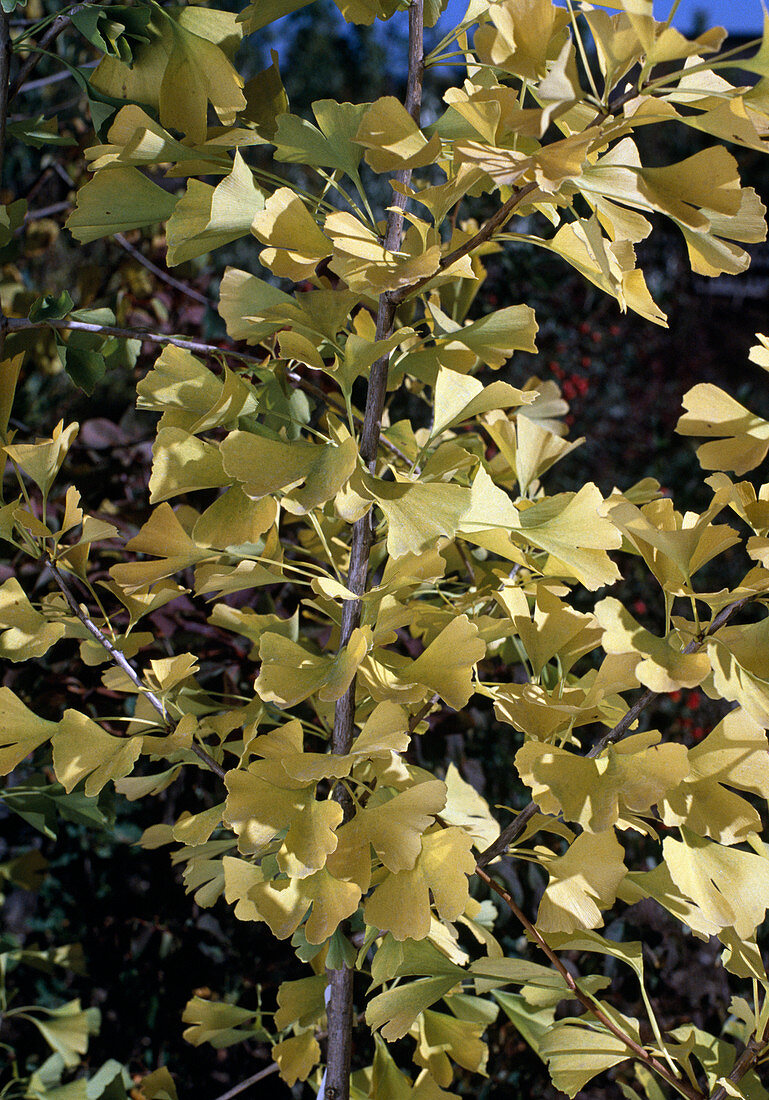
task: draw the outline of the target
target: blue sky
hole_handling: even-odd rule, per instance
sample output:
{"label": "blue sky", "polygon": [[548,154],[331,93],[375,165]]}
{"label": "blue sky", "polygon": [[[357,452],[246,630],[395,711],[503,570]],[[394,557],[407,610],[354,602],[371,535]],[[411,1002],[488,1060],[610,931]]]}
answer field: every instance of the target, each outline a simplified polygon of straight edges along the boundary
{"label": "blue sky", "polygon": [[[743,33],[759,32],[763,23],[761,0],[682,0],[673,23],[682,30],[690,29],[695,14],[698,10],[704,12],[708,20],[708,25],[724,25],[730,32]],[[454,21],[461,17],[467,6],[467,0],[451,0],[446,14]],[[654,8],[655,16],[660,19],[666,18],[671,8],[671,0],[654,0]]]}

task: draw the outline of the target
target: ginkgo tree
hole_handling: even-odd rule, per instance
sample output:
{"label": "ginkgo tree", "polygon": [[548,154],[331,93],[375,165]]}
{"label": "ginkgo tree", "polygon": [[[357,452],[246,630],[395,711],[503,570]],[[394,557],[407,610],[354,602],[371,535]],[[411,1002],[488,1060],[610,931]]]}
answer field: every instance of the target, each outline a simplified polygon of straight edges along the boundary
{"label": "ginkgo tree", "polygon": [[[90,170],[66,226],[79,244],[164,222],[171,266],[244,238],[261,273],[227,267],[217,301],[231,344],[219,349],[186,338],[121,329],[107,310],[76,310],[70,296],[38,298],[26,316],[4,316],[0,419],[7,470],[0,534],[39,563],[51,589],[35,602],[14,576],[0,587],[0,657],[37,660],[63,639],[78,639],[83,661],[103,665],[102,683],[127,699],[123,736],[74,707],[50,721],[7,687],[0,688],[0,770],[7,775],[33,751],[49,751],[60,788],[93,798],[109,783],[128,798],[151,800],[191,768],[209,776],[212,808],[146,829],[143,846],[170,849],[198,906],[223,905],[292,944],[309,975],[282,983],[270,1033],[274,1060],[285,1082],[307,1081],[322,1098],[448,1098],[457,1071],[485,1074],[488,1033],[501,1011],[547,1064],[554,1085],[574,1098],[599,1073],[613,1069],[626,1097],[767,1098],[757,1067],[769,1058],[769,979],[756,937],[769,905],[769,850],[761,834],[769,783],[769,485],[747,480],[769,451],[769,422],[709,383],[688,392],[678,432],[695,438],[711,501],[702,513],[681,512],[650,478],[604,496],[594,483],[550,495],[544,475],[581,442],[567,440],[566,405],[555,383],[526,377],[538,323],[525,302],[474,316],[487,251],[524,244],[549,251],[651,325],[667,323],[635,259],[657,216],[677,225],[693,272],[712,277],[748,268],[748,246],[765,238],[764,206],[724,144],[765,152],[769,133],[769,29],[739,66],[754,82],[731,84],[734,58],[719,27],[688,40],[644,0],[556,5],[549,0],[471,0],[463,19],[425,54],[423,26],[436,24],[446,0],[335,0],[344,19],[368,25],[408,9],[407,94],[366,103],[315,102],[312,121],[291,113],[278,60],[246,81],[237,70],[240,44],[310,0],[256,0],[234,14],[207,3],[172,8],[149,2],[77,5],[60,18],[103,55],[93,72],[74,72],[91,104]],[[53,331],[65,369],[88,391],[136,338],[164,346],[137,388],[137,408],[159,414],[148,491],[152,512],[106,580],[92,583],[90,561],[118,527],[84,511],[65,464],[79,425],[60,423],[50,438],[28,442],[9,426],[14,387],[38,330]],[[645,987],[643,945],[603,934],[613,912],[647,898],[700,938],[716,937],[734,994],[729,1030],[713,1035],[688,1022],[664,1033]],[[514,779],[531,801],[505,824],[455,768],[431,775],[411,752],[433,711],[466,709],[475,695],[520,735]],[[187,591],[208,608],[212,624],[252,643],[245,697],[221,698],[205,690],[194,651],[156,658],[143,619]],[[655,697],[696,686],[722,705],[723,718],[695,748],[637,721]],[[195,996],[184,1013],[190,1041],[228,1044],[267,1034],[259,1014]],[[642,157],[644,127],[692,127],[714,143],[678,163],[650,166]],[[636,558],[658,583],[665,631],[654,634],[622,603],[622,575]],[[638,979],[645,1016],[634,1019],[620,1008],[594,958],[609,957]],[[537,864],[547,883],[541,898],[514,899],[496,872],[502,858]],[[423,81],[448,66],[454,77],[435,122],[421,124]],[[740,582],[708,592],[697,574],[740,551],[745,559]],[[518,920],[531,950],[506,956],[494,930],[502,906]],[[290,619],[270,611],[270,589],[288,584],[297,596]],[[23,197],[4,207],[2,232],[11,236],[25,215]],[[425,402],[428,421],[402,418],[405,394]],[[751,356],[758,371],[769,369],[769,339],[760,336]],[[4,62],[0,119],[5,119],[11,73]],[[508,672],[490,679],[485,661],[493,656]]]}

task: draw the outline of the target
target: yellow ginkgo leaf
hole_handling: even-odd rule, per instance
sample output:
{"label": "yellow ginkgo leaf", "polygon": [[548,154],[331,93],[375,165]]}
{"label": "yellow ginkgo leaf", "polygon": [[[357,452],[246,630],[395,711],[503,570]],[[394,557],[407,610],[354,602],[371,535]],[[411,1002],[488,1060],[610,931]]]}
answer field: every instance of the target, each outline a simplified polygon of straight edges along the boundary
{"label": "yellow ginkgo leaf", "polygon": [[397,98],[390,96],[379,99],[371,105],[361,119],[355,141],[367,150],[365,159],[374,172],[381,173],[397,170],[420,168],[436,162],[441,150],[440,138],[436,135],[428,140],[421,131],[412,117]]}
{"label": "yellow ginkgo leaf", "polygon": [[292,817],[290,826],[277,857],[280,868],[291,878],[306,878],[325,865],[327,858],[337,847],[336,827],[341,824],[343,813],[341,806],[335,800],[317,801],[313,798],[306,801]]}
{"label": "yellow ginkgo leaf", "polygon": [[94,88],[110,96],[132,100],[158,109],[162,126],[179,130],[197,144],[203,143],[207,136],[207,113],[209,101],[222,123],[231,125],[246,103],[242,90],[244,82],[225,53],[237,46],[242,33],[234,15],[228,12],[203,10],[192,7],[173,15],[159,9],[153,23],[151,41],[138,50],[130,67],[113,56],[105,56],[91,78]]}
{"label": "yellow ginkgo leaf", "polygon": [[485,656],[486,646],[480,637],[477,627],[463,614],[454,618],[433,640],[413,664],[408,666],[408,678],[414,682],[421,684],[435,692],[453,709],[460,710],[467,704],[474,691],[472,677],[473,667]]}
{"label": "yellow ginkgo leaf", "polygon": [[76,423],[72,423],[65,427],[62,421],[54,428],[51,439],[44,439],[31,444],[16,444],[6,446],[1,450],[31,478],[40,489],[44,496],[47,495],[78,432],[80,426]]}
{"label": "yellow ginkgo leaf", "polygon": [[602,832],[581,834],[570,846],[566,853],[547,864],[549,882],[539,906],[537,925],[540,932],[569,932],[603,926],[602,911],[614,903],[620,885],[627,872],[624,862],[624,850],[617,840],[613,828]]}
{"label": "yellow ginkgo leaf", "polygon": [[441,820],[449,824],[458,826],[468,834],[480,850],[486,849],[496,839],[500,831],[500,826],[491,813],[488,803],[472,785],[463,779],[454,763],[450,763],[446,773],[447,801],[441,813]]}
{"label": "yellow ginkgo leaf", "polygon": [[[198,547],[180,522],[170,505],[163,503],[153,511],[149,519],[136,536],[125,545],[128,550],[159,557],[157,561],[138,561],[113,566],[110,572],[115,583],[130,594],[171,576],[211,555],[210,551]],[[149,605],[151,598],[148,594],[142,602],[142,614],[151,609]],[[163,592],[171,597],[175,590],[163,586]]]}
{"label": "yellow ginkgo leaf", "polygon": [[654,635],[641,626],[615,598],[609,597],[595,605],[595,616],[604,633],[601,643],[607,653],[615,654],[636,653],[639,659],[635,670],[640,683],[656,692],[664,693],[697,686],[710,673],[710,662],[706,652],[687,653],[669,643],[667,639]]}
{"label": "yellow ginkgo leaf", "polygon": [[252,225],[252,232],[265,246],[260,257],[262,263],[277,275],[297,281],[312,276],[319,262],[331,254],[332,248],[330,241],[319,228],[303,202],[293,191],[285,187],[277,190],[266,202],[263,210],[255,215]]}
{"label": "yellow ginkgo leaf", "polygon": [[739,703],[752,718],[764,728],[769,728],[769,622],[769,617],[758,622],[736,627],[724,627],[706,641],[705,646],[712,667],[714,684],[723,699]]}
{"label": "yellow ginkgo leaf", "polygon": [[696,452],[703,469],[732,471],[739,477],[761,464],[769,450],[769,422],[754,414],[718,387],[709,383],[699,383],[684,395],[683,402],[686,412],[678,421],[676,431],[681,435],[715,437],[713,441],[701,445]]}
{"label": "yellow ginkgo leaf", "polygon": [[272,1050],[272,1056],[279,1068],[280,1075],[289,1087],[293,1087],[297,1081],[305,1081],[316,1064],[320,1061],[321,1053],[320,1046],[315,1037],[313,1030],[307,1030],[283,1040],[273,1045]]}
{"label": "yellow ginkgo leaf", "polygon": [[546,75],[548,60],[555,60],[563,43],[564,29],[568,22],[568,13],[554,5],[548,0],[506,0],[504,2],[490,6],[488,12],[491,21],[482,25],[476,32],[474,42],[480,60],[529,81],[535,82]]}
{"label": "yellow ginkgo leaf", "polygon": [[429,780],[397,793],[386,801],[371,800],[346,826],[348,842],[353,846],[371,844],[384,865],[393,873],[413,868],[422,850],[422,835],[429,827],[446,802],[446,786],[441,780]]}
{"label": "yellow ginkgo leaf", "polygon": [[361,888],[354,882],[342,880],[330,874],[328,868],[323,868],[304,880],[304,887],[312,903],[312,908],[304,929],[308,943],[319,944],[325,942],[335,931],[341,922],[352,916],[357,911],[361,897]]}
{"label": "yellow ginkgo leaf", "polygon": [[52,737],[59,728],[57,723],[45,720],[35,715],[8,687],[2,686],[0,690],[0,774],[7,775],[29,754],[41,744]]}
{"label": "yellow ginkgo leaf", "polygon": [[64,622],[49,622],[46,617],[34,608],[15,577],[11,577],[0,586],[0,658],[16,662],[42,656],[65,634],[66,628]]}
{"label": "yellow ginkgo leaf", "polygon": [[435,385],[433,423],[431,430],[431,438],[435,438],[444,431],[464,421],[491,410],[504,409],[532,403],[535,395],[515,388],[504,382],[495,382],[485,386],[476,378],[442,367],[438,371]]}
{"label": "yellow ginkgo leaf", "polygon": [[665,861],[675,885],[700,908],[705,916],[720,928],[733,928],[740,938],[749,939],[763,920],[769,901],[769,861],[766,856],[722,846],[682,829],[682,841],[666,838],[662,846]]}
{"label": "yellow ginkgo leaf", "polygon": [[481,1038],[486,1028],[485,1022],[470,1022],[445,1013],[427,1009],[422,1014],[414,1060],[416,1064],[428,1070],[431,1076],[441,1087],[446,1088],[452,1084],[454,1073],[451,1061],[474,1073],[485,1075],[488,1048]]}
{"label": "yellow ginkgo leaf", "polygon": [[231,171],[216,187],[190,178],[186,191],[177,203],[166,227],[168,247],[167,263],[173,266],[202,255],[250,233],[252,222],[257,213],[265,207],[265,196],[256,185],[251,169],[247,166],[240,153],[236,150]]}
{"label": "yellow ginkgo leaf", "polygon": [[388,932],[398,941],[424,939],[431,930],[431,898],[439,915],[448,920],[455,920],[464,910],[469,899],[468,878],[474,871],[475,861],[471,853],[472,840],[463,830],[451,827],[422,837],[422,851],[413,868],[390,874],[375,889],[364,905],[364,915],[367,924]]}
{"label": "yellow ginkgo leaf", "polygon": [[769,748],[766,731],[741,709],[737,708],[729,712],[703,741],[688,751],[690,771],[679,786],[667,791],[660,803],[660,810],[665,824],[685,827],[700,836],[709,836],[722,844],[731,845],[745,840],[748,835],[761,833],[761,820],[757,809],[731,788],[736,788],[769,800]]}
{"label": "yellow ginkgo leaf", "polygon": [[453,538],[459,528],[460,519],[470,506],[472,492],[463,486],[440,482],[414,481],[382,481],[366,475],[363,480],[366,489],[382,510],[388,521],[387,546],[391,557],[398,558],[408,553],[430,549],[440,540]]}
{"label": "yellow ginkgo leaf", "polygon": [[295,514],[305,514],[335,496],[350,477],[356,465],[357,449],[354,439],[348,438],[338,446],[330,443],[313,444],[299,441],[289,443],[270,439],[247,432],[235,431],[228,435],[219,448],[226,473],[242,484],[245,493],[254,500],[282,489],[287,494],[283,506]]}
{"label": "yellow ginkgo leaf", "polygon": [[562,814],[567,821],[578,822],[588,832],[601,833],[609,829],[625,814],[645,814],[669,791],[677,786],[690,772],[685,746],[673,744],[659,745],[659,733],[649,732],[626,739],[620,750],[612,748],[596,759],[587,759],[561,748],[536,741],[527,742],[516,754],[515,762],[522,779],[531,789],[533,798],[544,813]]}
{"label": "yellow ginkgo leaf", "polygon": [[85,795],[94,796],[111,780],[120,779],[130,774],[142,749],[142,737],[120,738],[110,734],[85,715],[68,709],[64,714],[52,739],[54,770],[59,781],[69,793],[85,777]]}
{"label": "yellow ginkgo leaf", "polygon": [[315,654],[284,636],[276,633],[266,633],[260,643],[261,669],[255,685],[257,692],[264,702],[273,702],[282,707],[290,707],[317,692],[324,701],[339,699],[345,693],[368,650],[370,641],[370,628],[355,628],[346,647],[334,656]]}
{"label": "yellow ginkgo leaf", "polygon": [[156,503],[190,491],[223,487],[230,484],[230,478],[223,468],[222,457],[218,446],[200,439],[181,428],[165,427],[158,430],[153,448],[153,462],[149,485],[151,503]]}

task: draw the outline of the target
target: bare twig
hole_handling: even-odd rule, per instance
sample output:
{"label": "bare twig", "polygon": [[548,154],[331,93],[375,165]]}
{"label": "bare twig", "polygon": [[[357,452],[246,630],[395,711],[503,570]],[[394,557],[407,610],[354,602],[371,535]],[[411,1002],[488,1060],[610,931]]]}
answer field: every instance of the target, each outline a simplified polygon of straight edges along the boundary
{"label": "bare twig", "polygon": [[[769,1048],[769,1022],[768,1022],[760,1039],[756,1036],[752,1036],[731,1071],[725,1079],[736,1086],[747,1073],[753,1069]],[[728,1100],[729,1094],[724,1085],[719,1085],[711,1094],[709,1100]]]}
{"label": "bare twig", "polygon": [[541,934],[521,910],[507,890],[490,877],[480,866],[476,866],[476,873],[507,905],[539,948],[547,957],[557,970],[576,999],[618,1039],[628,1047],[629,1057],[634,1057],[659,1075],[674,1088],[689,1100],[704,1100],[703,1094],[686,1080],[676,1077],[669,1068],[648,1052],[629,1035],[621,1030],[603,1011],[599,1002],[580,988],[577,982]]}
{"label": "bare twig", "polygon": [[129,242],[122,233],[115,233],[114,238],[121,247],[148,270],[163,282],[201,304],[216,309],[216,303],[209,297],[178,279],[152,262],[151,260],[144,256],[142,252]]}
{"label": "bare twig", "polygon": [[58,16],[50,25],[35,48],[35,52],[30,52],[22,64],[16,77],[10,87],[8,103],[12,102],[27,81],[39,62],[45,51],[49,51],[58,36],[71,21],[71,16],[82,9],[86,5],[76,5],[66,14]]}
{"label": "bare twig", "polygon": [[[47,319],[33,322],[23,318],[4,318],[0,315],[0,340],[8,332],[28,331],[47,327],[65,331],[82,331],[96,334],[178,347],[191,352],[207,356],[218,356],[233,359],[256,369],[264,369],[266,363],[258,357],[227,347],[221,347],[180,336],[85,322],[67,318],[53,320]],[[347,409],[333,395],[325,393],[322,389],[296,372],[289,369],[285,373],[291,382],[316,397],[344,418]],[[378,442],[407,465],[412,465],[408,456],[383,435]],[[364,419],[353,413],[354,420],[362,425]]]}
{"label": "bare twig", "polygon": [[[589,758],[596,758],[610,745],[623,739],[646,707],[663,693],[647,690],[626,713],[615,726],[602,737],[585,755]],[[485,867],[494,859],[503,854],[509,845],[521,835],[531,819],[540,809],[532,800],[501,833],[499,837],[478,857],[478,867]],[[682,651],[685,655],[697,652],[708,638],[718,631],[731,617],[749,601],[751,597],[745,597],[727,606],[717,615],[704,633],[690,642]]]}
{"label": "bare twig", "polygon": [[444,271],[491,238],[496,231],[503,228],[513,215],[517,206],[538,186],[534,181],[526,184],[516,191],[492,216],[488,218],[476,233],[464,243],[440,259],[438,271],[422,278],[392,293],[389,297],[393,303],[398,304],[427,285],[440,272]]}
{"label": "bare twig", "polygon": [[267,1067],[236,1085],[220,1096],[215,1100],[230,1100],[252,1086],[279,1071],[279,1066],[274,1062]]}
{"label": "bare twig", "polygon": [[[49,558],[47,564],[59,588],[72,611],[87,630],[109,655],[114,663],[126,674],[137,689],[149,702],[161,717],[166,728],[170,725],[162,700],[144,684],[140,676],[127,659],[94,622],[76,599],[56,562]],[[220,778],[224,778],[226,771],[202,747],[192,744],[192,751]]]}

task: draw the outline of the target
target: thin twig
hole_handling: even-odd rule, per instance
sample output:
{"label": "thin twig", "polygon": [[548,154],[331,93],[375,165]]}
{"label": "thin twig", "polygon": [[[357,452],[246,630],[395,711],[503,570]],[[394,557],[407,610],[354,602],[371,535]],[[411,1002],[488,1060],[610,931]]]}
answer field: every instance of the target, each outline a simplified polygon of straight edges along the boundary
{"label": "thin twig", "polygon": [[220,1096],[215,1100],[230,1100],[244,1091],[248,1088],[280,1070],[277,1063],[273,1062],[269,1066],[250,1077],[242,1081]]}
{"label": "thin twig", "polygon": [[[127,659],[94,622],[76,599],[56,562],[49,558],[47,564],[66,601],[75,615],[92,636],[105,650],[117,666],[126,674],[137,689],[148,701],[161,717],[165,726],[171,727],[162,699],[146,687],[138,673]],[[202,747],[192,744],[192,751],[222,780],[227,772]]]}
{"label": "thin twig", "polygon": [[209,297],[178,279],[152,262],[151,260],[144,256],[142,252],[129,242],[122,233],[115,233],[114,238],[119,245],[148,270],[163,282],[201,304],[213,309],[217,308],[216,303]]}
{"label": "thin twig", "polygon": [[36,46],[35,52],[30,52],[21,66],[17,75],[10,87],[8,103],[12,102],[27,81],[46,51],[50,51],[50,48],[58,36],[71,21],[71,16],[81,10],[87,5],[78,4],[72,8],[70,12],[59,16],[53,21]]}
{"label": "thin twig", "polygon": [[581,990],[577,982],[540,933],[520,909],[508,891],[490,877],[480,866],[476,866],[476,873],[507,905],[539,948],[555,967],[574,996],[588,1012],[594,1016],[617,1038],[626,1045],[630,1053],[628,1057],[634,1057],[656,1072],[674,1088],[690,1100],[704,1100],[703,1094],[684,1080],[675,1076],[667,1067],[647,1051],[630,1036],[621,1030],[603,1011],[599,1002]]}
{"label": "thin twig", "polygon": [[526,184],[516,191],[493,215],[489,217],[474,235],[440,260],[437,271],[393,292],[389,296],[393,304],[398,304],[421,289],[439,274],[489,240],[498,229],[502,229],[512,216],[517,206],[538,186],[534,181]]}
{"label": "thin twig", "polygon": [[[754,1035],[748,1041],[745,1048],[725,1080],[737,1086],[744,1076],[756,1066],[759,1061],[769,1048],[769,1023],[768,1021],[760,1040]],[[727,1100],[729,1094],[724,1085],[719,1085],[711,1094],[709,1100]]]}
{"label": "thin twig", "polygon": [[[610,745],[623,739],[646,707],[663,693],[647,690],[626,713],[615,726],[594,745],[585,756],[589,758],[596,758]],[[533,799],[500,834],[498,838],[478,857],[478,866],[483,867],[502,854],[523,832],[531,818],[540,810]],[[727,606],[717,615],[704,633],[690,642],[682,651],[685,655],[697,652],[708,638],[718,631],[731,617],[749,601],[752,597],[745,597]]]}
{"label": "thin twig", "polygon": [[169,344],[200,354],[228,357],[261,368],[265,367],[263,361],[257,357],[228,348],[224,348],[179,336],[80,321],[68,318],[33,321],[23,318],[8,318],[3,326],[7,332],[25,331],[49,327],[55,329],[87,332],[105,336],[112,336],[161,344]]}
{"label": "thin twig", "polygon": [[432,709],[441,697],[435,692],[421,708],[410,717],[408,724],[408,732],[413,733],[416,728]]}

